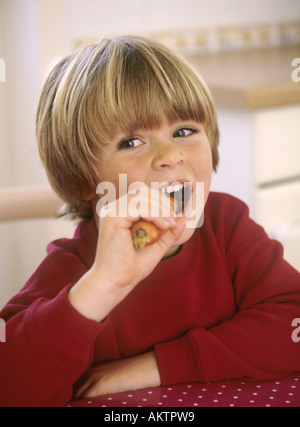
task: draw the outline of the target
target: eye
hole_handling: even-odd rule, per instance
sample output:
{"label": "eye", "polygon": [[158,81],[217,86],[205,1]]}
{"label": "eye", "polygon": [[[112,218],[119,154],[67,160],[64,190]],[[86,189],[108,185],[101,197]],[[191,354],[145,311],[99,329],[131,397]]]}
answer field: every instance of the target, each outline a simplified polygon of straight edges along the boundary
{"label": "eye", "polygon": [[176,138],[182,138],[190,135],[197,132],[196,129],[188,128],[180,128],[173,133],[173,137]]}
{"label": "eye", "polygon": [[121,142],[118,147],[120,149],[130,149],[135,148],[144,143],[137,138],[129,138],[122,141]]}

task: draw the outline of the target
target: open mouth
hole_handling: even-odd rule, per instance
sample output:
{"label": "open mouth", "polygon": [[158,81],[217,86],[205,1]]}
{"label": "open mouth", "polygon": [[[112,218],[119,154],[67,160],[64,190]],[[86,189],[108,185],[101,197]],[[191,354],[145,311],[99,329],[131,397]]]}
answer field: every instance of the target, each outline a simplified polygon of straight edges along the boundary
{"label": "open mouth", "polygon": [[166,196],[171,197],[169,198],[174,198],[176,202],[176,210],[175,214],[178,215],[184,212],[187,207],[189,201],[192,193],[192,184],[190,183],[182,183],[176,182],[162,188],[162,190]]}

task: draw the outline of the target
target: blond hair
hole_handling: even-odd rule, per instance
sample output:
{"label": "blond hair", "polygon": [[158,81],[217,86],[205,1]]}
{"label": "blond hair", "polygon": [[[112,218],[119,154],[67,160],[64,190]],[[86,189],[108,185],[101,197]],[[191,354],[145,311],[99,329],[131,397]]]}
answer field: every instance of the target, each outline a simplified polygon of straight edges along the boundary
{"label": "blond hair", "polygon": [[216,171],[219,159],[218,150],[219,134],[215,110],[210,93],[203,80],[190,64],[181,57],[156,41],[144,37],[128,36],[102,40],[83,48],[59,61],[50,73],[43,87],[37,111],[36,128],[40,156],[52,187],[67,204],[69,213],[78,218],[87,218],[93,214],[90,204],[83,196],[97,187],[99,174],[97,167],[102,148],[121,132],[131,133],[140,128],[151,128],[160,126],[163,112],[170,122],[191,119],[204,124],[212,150],[213,167]]}

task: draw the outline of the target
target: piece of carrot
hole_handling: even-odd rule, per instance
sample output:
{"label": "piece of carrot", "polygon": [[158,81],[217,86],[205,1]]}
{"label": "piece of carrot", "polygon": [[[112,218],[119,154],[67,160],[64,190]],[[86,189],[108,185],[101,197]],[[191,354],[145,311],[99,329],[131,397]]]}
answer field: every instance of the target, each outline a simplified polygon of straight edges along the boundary
{"label": "piece of carrot", "polygon": [[[162,231],[160,230],[152,223],[143,219],[140,219],[133,224],[131,228],[131,232],[134,245],[137,248],[142,248],[154,244],[161,237]],[[172,210],[176,212],[176,201],[174,198],[170,198]]]}

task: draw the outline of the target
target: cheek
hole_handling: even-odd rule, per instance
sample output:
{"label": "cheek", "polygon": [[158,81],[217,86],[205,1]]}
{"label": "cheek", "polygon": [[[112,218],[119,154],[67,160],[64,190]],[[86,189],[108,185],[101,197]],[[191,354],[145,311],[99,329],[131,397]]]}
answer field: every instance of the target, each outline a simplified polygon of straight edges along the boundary
{"label": "cheek", "polygon": [[197,181],[205,182],[206,183],[210,183],[212,175],[213,168],[212,163],[212,154],[210,148],[203,152],[203,151],[197,155],[195,155],[195,158],[198,159],[193,165],[193,167],[196,172],[197,177]]}
{"label": "cheek", "polygon": [[[193,168],[195,172],[196,177],[196,181],[199,182],[204,183],[204,205],[206,202],[209,194],[212,178],[212,174],[213,170],[212,165],[212,157],[211,152],[209,147],[209,150],[205,150],[205,152],[202,151],[202,152],[198,154],[198,161],[194,162],[193,164]],[[195,158],[197,158],[196,155]]]}

